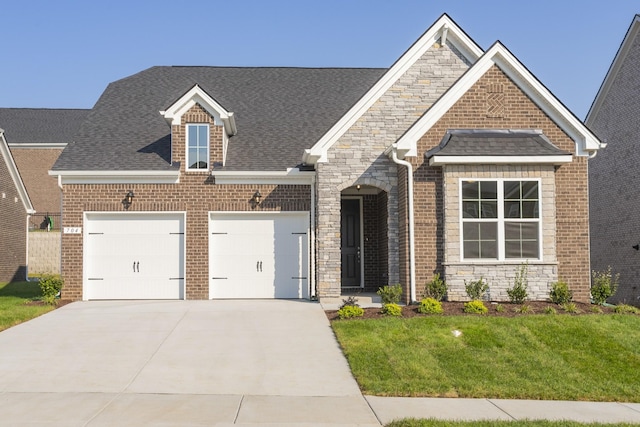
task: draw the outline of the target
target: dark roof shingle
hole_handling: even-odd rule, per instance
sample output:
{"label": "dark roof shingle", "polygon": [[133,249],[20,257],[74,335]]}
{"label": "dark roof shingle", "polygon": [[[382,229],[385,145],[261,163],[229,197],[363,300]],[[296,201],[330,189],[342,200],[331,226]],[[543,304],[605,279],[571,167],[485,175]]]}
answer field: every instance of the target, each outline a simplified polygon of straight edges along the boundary
{"label": "dark roof shingle", "polygon": [[90,110],[86,109],[48,109],[26,108],[0,108],[0,128],[4,129],[7,142],[11,144],[26,143],[68,143],[72,141]]}

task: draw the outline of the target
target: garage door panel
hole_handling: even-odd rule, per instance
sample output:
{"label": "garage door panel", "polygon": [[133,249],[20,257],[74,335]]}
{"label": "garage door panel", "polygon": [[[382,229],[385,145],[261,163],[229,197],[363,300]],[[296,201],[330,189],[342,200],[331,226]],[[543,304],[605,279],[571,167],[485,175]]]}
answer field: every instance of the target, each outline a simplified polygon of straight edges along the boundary
{"label": "garage door panel", "polygon": [[301,298],[308,297],[307,273],[308,265],[308,215],[304,213],[275,213],[262,214],[212,214],[210,222],[210,298]]}

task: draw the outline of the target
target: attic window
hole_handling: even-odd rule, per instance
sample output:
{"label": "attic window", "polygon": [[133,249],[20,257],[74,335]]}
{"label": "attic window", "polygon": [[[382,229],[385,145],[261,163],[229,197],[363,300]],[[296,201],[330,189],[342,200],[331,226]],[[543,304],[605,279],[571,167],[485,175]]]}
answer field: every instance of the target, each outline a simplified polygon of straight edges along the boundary
{"label": "attic window", "polygon": [[195,171],[198,170],[208,170],[209,164],[209,124],[188,124],[187,126],[187,170]]}

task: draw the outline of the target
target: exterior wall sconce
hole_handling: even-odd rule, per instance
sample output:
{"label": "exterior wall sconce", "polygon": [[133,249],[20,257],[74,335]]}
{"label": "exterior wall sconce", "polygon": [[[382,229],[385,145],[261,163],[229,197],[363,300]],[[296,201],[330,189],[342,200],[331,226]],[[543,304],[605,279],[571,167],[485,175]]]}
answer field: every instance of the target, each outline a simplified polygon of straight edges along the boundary
{"label": "exterior wall sconce", "polygon": [[251,201],[254,207],[260,205],[262,197],[262,196],[258,189],[253,195],[251,199]]}
{"label": "exterior wall sconce", "polygon": [[358,184],[356,186],[357,191],[360,191],[361,190],[361,186],[362,185]]}
{"label": "exterior wall sconce", "polygon": [[124,200],[122,202],[126,210],[127,209],[131,206],[131,205],[135,196],[132,190],[129,190],[125,196]]}
{"label": "exterior wall sconce", "polygon": [[637,244],[631,247],[637,251],[640,250],[640,244]]}

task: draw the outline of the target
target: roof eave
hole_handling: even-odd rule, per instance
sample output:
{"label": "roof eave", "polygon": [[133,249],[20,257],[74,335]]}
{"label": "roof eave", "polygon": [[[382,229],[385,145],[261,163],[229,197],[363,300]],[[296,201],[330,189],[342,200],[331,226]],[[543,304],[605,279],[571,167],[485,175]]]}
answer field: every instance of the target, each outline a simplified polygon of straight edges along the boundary
{"label": "roof eave", "polygon": [[560,165],[572,162],[572,154],[564,155],[534,156],[458,156],[436,155],[429,158],[429,166],[459,165],[464,164],[489,165],[523,165],[527,164],[544,165]]}

